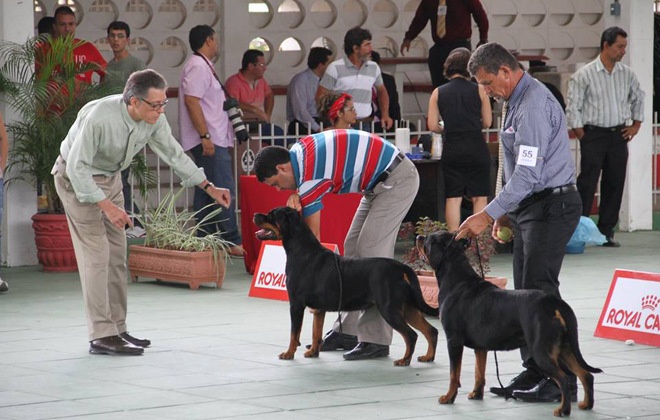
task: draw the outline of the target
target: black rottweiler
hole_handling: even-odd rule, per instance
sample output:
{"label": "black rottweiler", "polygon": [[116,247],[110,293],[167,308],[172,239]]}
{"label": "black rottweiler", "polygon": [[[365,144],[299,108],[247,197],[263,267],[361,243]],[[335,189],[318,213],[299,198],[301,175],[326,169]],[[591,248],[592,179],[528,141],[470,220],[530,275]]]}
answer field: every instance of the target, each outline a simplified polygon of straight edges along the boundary
{"label": "black rottweiler", "polygon": [[[292,359],[298,347],[305,307],[313,309],[314,316],[312,346],[304,355],[308,357],[318,357],[322,339],[322,330],[326,311],[337,311],[341,299],[341,311],[363,310],[375,304],[386,321],[403,336],[406,344],[406,352],[403,358],[393,363],[398,366],[406,366],[410,364],[418,336],[410,326],[420,331],[428,341],[428,349],[426,355],[418,357],[419,362],[429,362],[435,359],[438,331],[426,321],[420,310],[429,315],[438,316],[438,310],[430,307],[424,301],[417,276],[411,268],[395,260],[387,258],[358,258],[340,257],[322,246],[296,210],[284,206],[272,210],[268,215],[256,213],[253,220],[260,229],[256,236],[262,240],[281,240],[287,256],[286,271],[286,284],[290,304],[291,332],[288,350],[279,355],[279,359]],[[340,280],[343,292],[340,300]]]}
{"label": "black rottweiler", "polygon": [[474,349],[476,358],[475,386],[472,392],[468,395],[468,399],[483,399],[486,359],[488,350],[510,350],[527,346],[536,365],[559,385],[562,393],[561,406],[553,412],[555,416],[571,415],[570,394],[568,371],[575,374],[583,385],[585,396],[578,408],[586,410],[594,407],[593,374],[603,372],[587,364],[579,351],[577,319],[570,306],[560,298],[538,290],[502,290],[481,278],[471,267],[464,253],[467,240],[456,242],[451,233],[435,233],[427,237],[421,236],[417,237],[417,247],[428,260],[435,272],[439,288],[438,302],[441,309],[441,321],[446,335],[450,362],[450,385],[447,394],[439,398],[441,404],[454,403],[459,386],[463,350],[464,346]]}

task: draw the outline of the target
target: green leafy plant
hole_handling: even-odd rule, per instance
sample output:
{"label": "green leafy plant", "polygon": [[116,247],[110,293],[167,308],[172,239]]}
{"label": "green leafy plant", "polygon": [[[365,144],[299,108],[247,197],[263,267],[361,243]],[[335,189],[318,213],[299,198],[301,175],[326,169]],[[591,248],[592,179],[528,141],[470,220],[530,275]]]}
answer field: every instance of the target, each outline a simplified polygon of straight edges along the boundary
{"label": "green leafy plant", "polygon": [[[495,252],[495,242],[491,235],[491,229],[486,229],[476,238],[472,239],[466,253],[470,264],[476,273],[480,274],[483,266],[484,275],[489,274],[490,268],[489,262],[491,257]],[[404,223],[399,232],[399,238],[421,235],[429,235],[435,232],[447,232],[447,225],[442,222],[432,220],[427,217],[423,217],[418,220],[414,226],[411,222]],[[403,262],[417,271],[427,271],[431,269],[414,244],[404,255]],[[479,248],[477,253],[477,244]]]}
{"label": "green leafy plant", "polygon": [[[8,132],[13,138],[13,145],[10,151],[7,171],[9,183],[19,180],[30,182],[42,181],[48,201],[48,213],[63,213],[63,208],[55,189],[53,177],[50,173],[60,151],[60,146],[74,122],[80,109],[90,101],[121,92],[123,87],[111,81],[98,84],[89,84],[78,81],[75,76],[100,68],[96,63],[76,63],[73,58],[73,50],[86,41],[75,40],[72,36],[62,37],[39,36],[28,40],[24,45],[0,40],[0,92],[4,94],[4,101],[19,114],[20,120],[7,125]],[[149,185],[153,183],[154,177],[149,177],[146,162],[134,162],[134,172],[144,196]]]}
{"label": "green leafy plant", "polygon": [[[176,204],[177,200],[185,190],[181,189],[177,192],[170,191],[155,209],[148,210],[141,214],[134,214],[146,231],[144,246],[162,249],[193,252],[211,251],[216,265],[223,258],[228,259],[228,249],[236,245],[220,237],[222,232],[216,232],[203,236],[197,236],[199,229],[206,225],[223,210],[219,207],[210,212],[201,220],[197,220],[197,216],[203,209],[196,212],[185,210],[177,211]],[[208,206],[216,206],[212,204]]]}

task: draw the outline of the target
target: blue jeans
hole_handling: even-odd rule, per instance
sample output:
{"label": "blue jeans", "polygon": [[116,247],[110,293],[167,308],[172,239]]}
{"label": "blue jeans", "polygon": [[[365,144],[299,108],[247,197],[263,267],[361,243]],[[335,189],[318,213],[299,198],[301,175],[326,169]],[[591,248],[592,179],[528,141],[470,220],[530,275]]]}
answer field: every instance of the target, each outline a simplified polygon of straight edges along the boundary
{"label": "blue jeans", "polygon": [[[215,146],[215,152],[213,156],[203,156],[203,149],[201,143],[190,150],[195,160],[196,164],[204,169],[207,179],[217,187],[229,189],[231,194],[231,204],[229,208],[224,210],[198,231],[198,236],[203,236],[217,232],[222,232],[221,237],[225,240],[232,242],[236,245],[240,245],[242,241],[238,230],[235,209],[235,194],[232,169],[232,159],[228,149],[224,147]],[[197,211],[215,202],[207,193],[198,188],[195,188],[194,197],[194,210]],[[213,206],[201,211],[198,215],[198,221],[200,221],[209,213],[214,210],[215,206]]]}
{"label": "blue jeans", "polygon": [[[251,122],[247,124],[249,132],[252,137],[255,137],[259,135],[259,126],[261,126],[261,133],[262,137],[266,137],[262,141],[264,144],[271,145],[271,124],[264,122]],[[278,136],[272,139],[272,145],[275,145],[287,147],[293,144],[298,140],[295,137],[291,138],[284,138],[279,136],[284,136],[284,130],[280,127],[276,125],[273,125],[273,132],[272,136]]]}

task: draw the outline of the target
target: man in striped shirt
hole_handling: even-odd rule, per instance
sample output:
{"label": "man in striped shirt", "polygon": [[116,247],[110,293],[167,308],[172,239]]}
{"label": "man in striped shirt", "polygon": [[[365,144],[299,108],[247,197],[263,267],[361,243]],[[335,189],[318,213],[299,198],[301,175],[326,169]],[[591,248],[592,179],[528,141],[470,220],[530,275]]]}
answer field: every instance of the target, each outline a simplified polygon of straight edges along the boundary
{"label": "man in striped shirt", "polygon": [[[290,150],[279,146],[270,146],[263,149],[256,155],[255,169],[258,180],[279,190],[298,190],[289,197],[287,205],[302,211],[304,220],[320,241],[320,212],[323,206],[322,198],[325,194],[362,193],[363,197],[357,210],[346,238],[344,246],[346,256],[359,257],[382,257],[393,258],[396,237],[400,224],[407,213],[417,193],[419,182],[418,172],[412,162],[390,143],[373,134],[355,130],[330,130],[300,139]],[[392,329],[380,315],[376,306],[360,312],[345,312],[341,313],[343,334],[339,332],[340,325],[337,321],[325,338],[321,350],[353,349],[344,355],[345,360],[357,360],[388,356],[392,337]]]}
{"label": "man in striped shirt", "polygon": [[627,33],[619,27],[610,27],[603,32],[601,38],[601,52],[598,58],[583,67],[572,76],[569,84],[567,114],[568,124],[580,141],[581,149],[581,172],[577,180],[577,185],[582,199],[584,216],[589,216],[591,209],[599,177],[602,171],[598,228],[607,238],[607,242],[602,246],[619,247],[619,243],[613,240],[613,230],[617,223],[623,193],[628,155],[628,144],[638,132],[644,115],[644,94],[635,75],[631,69],[620,62],[625,55],[627,44]]}
{"label": "man in striped shirt", "polygon": [[369,31],[356,26],[347,32],[344,39],[344,50],[346,58],[336,60],[329,65],[319,85],[316,95],[317,102],[320,97],[333,92],[347,93],[352,96],[359,124],[369,122],[373,112],[371,104],[372,100],[372,87],[375,87],[378,93],[378,105],[382,111],[381,122],[386,129],[392,128],[393,122],[389,115],[389,97],[382,78],[379,65],[370,60],[372,51],[371,41],[372,37]]}

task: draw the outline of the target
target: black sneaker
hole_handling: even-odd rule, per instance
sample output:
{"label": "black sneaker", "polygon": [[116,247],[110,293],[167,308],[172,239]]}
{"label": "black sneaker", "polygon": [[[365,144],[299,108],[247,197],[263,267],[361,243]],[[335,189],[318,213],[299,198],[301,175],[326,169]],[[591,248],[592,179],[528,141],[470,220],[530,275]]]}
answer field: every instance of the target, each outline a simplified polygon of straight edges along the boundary
{"label": "black sneaker", "polygon": [[616,248],[621,246],[619,242],[615,241],[614,241],[613,237],[606,237],[606,242],[601,245],[604,247],[611,247]]}
{"label": "black sneaker", "polygon": [[0,293],[3,293],[9,291],[9,288],[8,283],[1,279],[0,280]]}
{"label": "black sneaker", "polygon": [[527,369],[521,373],[510,381],[510,383],[505,387],[491,387],[490,392],[498,396],[511,396],[514,390],[528,390],[536,386],[542,378],[544,377],[531,369]]}
{"label": "black sneaker", "polygon": [[[350,350],[357,346],[358,342],[357,336],[340,333],[333,330],[331,330],[324,336],[320,351]],[[312,345],[307,345],[306,348],[310,349]]]}
{"label": "black sneaker", "polygon": [[[561,391],[555,381],[549,378],[544,378],[535,386],[528,390],[513,390],[513,397],[522,401],[529,402],[560,402],[562,398]],[[577,385],[572,383],[570,386],[570,402],[577,402]]]}

